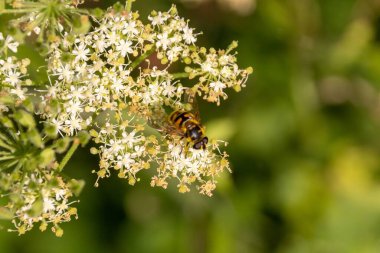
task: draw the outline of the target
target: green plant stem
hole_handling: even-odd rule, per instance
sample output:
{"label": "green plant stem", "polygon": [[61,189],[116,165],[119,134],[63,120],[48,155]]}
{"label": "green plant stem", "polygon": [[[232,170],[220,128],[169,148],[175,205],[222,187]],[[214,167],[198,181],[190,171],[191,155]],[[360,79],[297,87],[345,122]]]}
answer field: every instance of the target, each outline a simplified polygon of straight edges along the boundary
{"label": "green plant stem", "polygon": [[62,160],[58,168],[58,170],[59,172],[63,170],[63,169],[67,163],[71,158],[74,153],[78,147],[80,143],[80,140],[78,138],[74,138],[72,146],[70,148]]}
{"label": "green plant stem", "polygon": [[181,72],[177,72],[179,73],[175,73],[171,74],[174,79],[188,78],[190,74],[191,73]]}
{"label": "green plant stem", "polygon": [[127,0],[126,5],[126,11],[129,12],[130,12],[132,8],[132,4],[134,0]]}
{"label": "green plant stem", "polygon": [[13,147],[5,143],[4,141],[0,140],[0,147],[4,148],[12,152],[16,151],[15,150]]}
{"label": "green plant stem", "polygon": [[15,159],[16,158],[12,155],[8,156],[4,156],[0,157],[0,161],[3,161]]}
{"label": "green plant stem", "polygon": [[151,49],[147,51],[143,54],[137,58],[131,63],[129,67],[133,70],[144,60],[154,52],[156,48],[154,47],[151,48]]}
{"label": "green plant stem", "polygon": [[0,0],[0,11],[4,10],[5,8],[5,0]]}
{"label": "green plant stem", "polygon": [[12,14],[23,13],[36,11],[36,9],[3,9],[5,10],[0,10],[0,15],[3,14]]}

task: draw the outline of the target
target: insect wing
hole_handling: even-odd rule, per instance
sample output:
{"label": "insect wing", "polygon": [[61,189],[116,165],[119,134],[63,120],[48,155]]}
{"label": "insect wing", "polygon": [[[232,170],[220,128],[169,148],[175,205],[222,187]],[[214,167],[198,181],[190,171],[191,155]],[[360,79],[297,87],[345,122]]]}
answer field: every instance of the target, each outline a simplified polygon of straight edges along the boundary
{"label": "insect wing", "polygon": [[196,94],[191,94],[188,91],[184,93],[184,102],[191,105],[191,109],[192,108],[190,112],[194,115],[196,120],[201,123],[200,116],[198,103],[196,98]]}
{"label": "insect wing", "polygon": [[170,123],[168,119],[168,115],[163,111],[155,111],[149,119],[148,121],[148,125],[160,132],[166,134],[173,134],[181,136],[183,136],[183,133],[177,129]]}

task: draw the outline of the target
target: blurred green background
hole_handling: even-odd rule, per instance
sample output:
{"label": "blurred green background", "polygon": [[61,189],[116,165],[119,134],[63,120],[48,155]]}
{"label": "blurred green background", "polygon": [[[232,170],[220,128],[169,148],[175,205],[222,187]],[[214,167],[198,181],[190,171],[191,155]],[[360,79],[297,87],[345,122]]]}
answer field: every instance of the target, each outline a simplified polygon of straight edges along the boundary
{"label": "blurred green background", "polygon": [[[229,92],[229,99],[219,107],[204,103],[200,104],[201,115],[210,137],[229,140],[228,150],[234,173],[222,176],[214,197],[210,198],[198,195],[195,190],[187,194],[179,194],[173,184],[166,190],[149,187],[149,175],[140,175],[143,180],[133,187],[115,176],[102,181],[99,188],[92,187],[96,177],[91,172],[97,165],[96,158],[83,149],[76,154],[65,172],[72,177],[85,179],[87,183],[78,206],[80,219],[63,225],[64,238],[57,238],[50,232],[40,233],[37,229],[21,237],[14,233],[0,232],[0,253],[71,252],[195,252],[226,253],[241,252],[264,253],[268,252],[285,253],[376,253],[380,251],[380,92],[380,0],[220,0],[201,1],[137,0],[133,7],[145,18],[152,9],[168,10],[172,2],[177,4],[181,16],[191,20],[190,25],[203,33],[198,42],[207,47],[225,48],[233,40],[239,40],[239,63],[241,67],[253,66],[255,71],[242,93]],[[37,57],[31,46],[22,46],[19,55],[33,57],[43,65],[43,59]],[[111,5],[113,1],[99,1],[88,5],[105,7]],[[0,20],[3,31],[10,16],[2,16]]]}

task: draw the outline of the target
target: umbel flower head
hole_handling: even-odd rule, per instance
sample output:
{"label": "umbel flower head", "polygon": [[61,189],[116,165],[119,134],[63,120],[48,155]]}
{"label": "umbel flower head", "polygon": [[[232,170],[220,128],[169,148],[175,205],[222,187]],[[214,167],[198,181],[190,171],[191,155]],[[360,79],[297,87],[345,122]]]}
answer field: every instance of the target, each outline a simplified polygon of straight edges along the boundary
{"label": "umbel flower head", "polygon": [[66,27],[72,27],[77,19],[82,23],[87,23],[88,18],[87,15],[87,11],[82,9],[77,8],[79,4],[83,4],[84,0],[8,0],[9,4],[14,8],[10,10],[0,9],[0,14],[3,12],[22,14],[22,16],[11,21],[12,25],[19,28],[28,35],[35,34],[41,42],[46,38],[51,41],[59,39],[60,38],[56,35]]}
{"label": "umbel flower head", "polygon": [[77,217],[76,208],[71,205],[77,201],[71,200],[74,194],[78,194],[83,185],[82,181],[64,179],[61,174],[56,159],[56,155],[65,152],[70,142],[70,138],[56,139],[54,127],[45,124],[42,131],[38,131],[33,115],[28,109],[33,110],[33,106],[27,99],[15,107],[17,99],[3,91],[0,101],[6,110],[0,111],[0,152],[1,156],[0,163],[0,219],[11,219],[15,229],[19,234],[23,234],[33,228],[36,222],[40,224],[40,230],[44,231],[50,224],[52,230],[57,236],[61,236],[63,232],[59,225],[64,222],[70,221],[73,217]]}
{"label": "umbel flower head", "polygon": [[[117,171],[119,177],[128,179],[131,185],[140,179],[136,175],[140,170],[156,168],[157,174],[152,178],[151,185],[166,188],[170,179],[178,180],[177,186],[180,192],[188,192],[192,183],[196,184],[200,193],[211,196],[215,188],[218,175],[229,167],[226,153],[219,151],[219,141],[211,140],[206,149],[199,150],[193,149],[189,143],[179,135],[165,130],[170,123],[167,116],[171,111],[180,110],[187,111],[191,106],[183,98],[187,96],[198,97],[218,104],[227,97],[226,88],[232,88],[238,91],[243,87],[252,69],[239,69],[233,51],[238,44],[234,41],[227,50],[204,49],[195,45],[198,34],[188,26],[188,21],[180,17],[174,5],[168,12],[152,12],[148,18],[149,23],[145,24],[140,20],[137,12],[117,12],[111,8],[100,20],[94,19],[95,24],[92,31],[82,35],[64,34],[61,42],[52,44],[49,61],[49,72],[53,83],[43,97],[44,109],[41,115],[46,121],[56,126],[57,132],[63,136],[73,136],[79,131],[84,130],[89,131],[98,147],[92,148],[92,153],[100,155],[100,168],[95,171],[100,179],[109,176],[112,170]],[[170,73],[169,68],[175,63],[184,70],[179,73]],[[180,78],[186,78],[193,83],[191,87],[183,85]],[[153,55],[162,63],[159,65],[148,59]],[[152,134],[152,128],[160,131]]]}
{"label": "umbel flower head", "polygon": [[8,48],[13,52],[17,52],[18,43],[10,36],[4,37],[0,32],[0,158],[0,219],[10,219],[16,228],[12,230],[22,234],[32,229],[36,223],[40,223],[40,230],[45,231],[49,225],[52,231],[58,236],[62,235],[63,231],[60,227],[61,223],[66,222],[77,216],[76,208],[71,205],[77,201],[72,200],[74,194],[78,195],[84,182],[72,179],[62,178],[55,155],[65,153],[70,141],[69,137],[57,139],[55,127],[50,124],[43,124],[42,131],[38,130],[39,126],[33,114],[35,108],[27,89],[32,83],[27,77],[27,67],[30,63],[29,59],[18,60],[15,56],[6,56]]}

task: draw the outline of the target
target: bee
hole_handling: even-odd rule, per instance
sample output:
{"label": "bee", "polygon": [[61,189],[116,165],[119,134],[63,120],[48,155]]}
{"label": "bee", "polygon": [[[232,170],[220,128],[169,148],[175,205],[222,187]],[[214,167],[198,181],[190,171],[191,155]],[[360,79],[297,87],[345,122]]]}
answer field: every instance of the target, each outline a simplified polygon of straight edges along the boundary
{"label": "bee", "polygon": [[192,145],[192,148],[197,149],[195,150],[205,149],[208,142],[208,138],[205,134],[205,130],[200,121],[199,113],[195,97],[188,95],[184,99],[192,105],[192,111],[180,110],[175,110],[168,116],[165,124],[159,126],[156,122],[151,124],[152,126],[160,131],[163,131],[169,134],[177,135],[186,140],[186,148]]}

